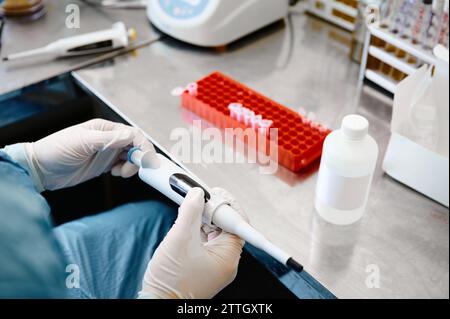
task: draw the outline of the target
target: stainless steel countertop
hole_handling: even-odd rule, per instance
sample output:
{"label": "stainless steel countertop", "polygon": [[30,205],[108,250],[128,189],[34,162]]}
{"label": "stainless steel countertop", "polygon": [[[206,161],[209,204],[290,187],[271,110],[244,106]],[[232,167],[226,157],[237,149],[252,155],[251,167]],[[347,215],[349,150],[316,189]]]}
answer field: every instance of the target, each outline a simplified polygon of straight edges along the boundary
{"label": "stainless steel countertop", "polygon": [[[276,175],[261,175],[256,164],[202,164],[182,163],[211,186],[219,185],[233,192],[246,211],[253,225],[274,242],[289,252],[303,264],[308,272],[339,298],[390,298],[449,297],[449,221],[448,209],[397,182],[384,174],[381,165],[390,134],[389,125],[393,101],[367,87],[362,90],[357,89],[358,66],[348,60],[348,34],[298,11],[292,15],[292,24],[285,27],[273,27],[232,45],[224,52],[199,49],[167,39],[140,50],[138,56],[125,56],[117,58],[113,62],[74,72],[73,77],[131,123],[143,130],[165,150],[170,150],[177,141],[170,138],[174,128],[191,128],[191,114],[180,108],[180,100],[169,95],[172,88],[194,81],[215,70],[219,70],[282,103],[295,109],[301,106],[316,113],[319,119],[337,128],[344,114],[356,112],[367,117],[371,123],[370,134],[379,142],[380,154],[367,211],[362,220],[354,225],[341,227],[328,224],[319,218],[313,209],[314,193],[317,174],[315,170],[296,175],[282,168]],[[380,288],[367,288],[366,282],[372,270],[371,265],[376,265],[380,271]]]}
{"label": "stainless steel countertop", "polygon": [[[114,22],[122,21],[129,27],[134,27],[137,31],[137,43],[158,38],[159,36],[153,29],[146,18],[144,10],[126,10],[94,7],[79,0],[47,0],[47,12],[45,16],[33,22],[22,22],[16,19],[7,19],[2,36],[1,56],[3,57],[9,54],[40,47],[60,38],[110,28]],[[0,60],[0,95],[76,69],[99,56],[97,55],[86,56],[67,59],[50,60],[46,57],[4,62]],[[65,26],[65,20],[68,15],[65,11],[67,4],[77,4],[80,9],[80,29],[70,29]]]}

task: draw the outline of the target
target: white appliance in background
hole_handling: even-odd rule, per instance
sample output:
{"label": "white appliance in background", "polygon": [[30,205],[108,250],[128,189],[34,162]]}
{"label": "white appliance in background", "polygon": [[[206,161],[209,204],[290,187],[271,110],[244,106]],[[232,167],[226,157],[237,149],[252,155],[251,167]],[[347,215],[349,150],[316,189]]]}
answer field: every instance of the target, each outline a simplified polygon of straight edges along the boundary
{"label": "white appliance in background", "polygon": [[393,178],[418,191],[449,208],[449,50],[439,45],[434,51],[438,60],[435,66],[434,75],[432,69],[424,66],[398,84],[394,100],[393,117],[391,128],[392,134],[384,160],[383,167],[384,171]]}
{"label": "white appliance in background", "polygon": [[149,0],[147,11],[148,19],[161,31],[179,40],[199,46],[214,47],[226,45],[287,16],[289,7],[289,0]]}

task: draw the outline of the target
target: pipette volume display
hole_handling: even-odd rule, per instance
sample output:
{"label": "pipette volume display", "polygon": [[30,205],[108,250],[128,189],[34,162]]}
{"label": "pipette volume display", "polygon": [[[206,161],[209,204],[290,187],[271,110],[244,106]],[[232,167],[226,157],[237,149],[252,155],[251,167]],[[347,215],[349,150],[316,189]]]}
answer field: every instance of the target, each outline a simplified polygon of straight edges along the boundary
{"label": "pipette volume display", "polygon": [[157,154],[158,160],[156,164],[154,158],[155,155],[149,152],[145,153],[138,148],[133,148],[128,153],[128,161],[140,167],[139,176],[143,181],[159,191],[174,202],[180,205],[191,188],[199,187],[203,189],[205,193],[205,211],[203,217],[203,223],[214,225],[225,231],[236,235],[257,248],[261,249],[286,266],[298,272],[303,271],[303,266],[295,260],[288,254],[265,238],[262,234],[255,229],[235,210],[223,200],[211,194],[211,192],[186,173],[183,169],[161,154]]}

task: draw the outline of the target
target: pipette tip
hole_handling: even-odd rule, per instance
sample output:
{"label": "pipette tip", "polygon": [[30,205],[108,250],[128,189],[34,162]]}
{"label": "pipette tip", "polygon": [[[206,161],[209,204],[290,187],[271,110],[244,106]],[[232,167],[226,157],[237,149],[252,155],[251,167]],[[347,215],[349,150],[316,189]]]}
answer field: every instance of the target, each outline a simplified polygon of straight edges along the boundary
{"label": "pipette tip", "polygon": [[302,272],[303,270],[303,266],[292,258],[289,258],[286,263],[287,266],[291,268],[297,272]]}

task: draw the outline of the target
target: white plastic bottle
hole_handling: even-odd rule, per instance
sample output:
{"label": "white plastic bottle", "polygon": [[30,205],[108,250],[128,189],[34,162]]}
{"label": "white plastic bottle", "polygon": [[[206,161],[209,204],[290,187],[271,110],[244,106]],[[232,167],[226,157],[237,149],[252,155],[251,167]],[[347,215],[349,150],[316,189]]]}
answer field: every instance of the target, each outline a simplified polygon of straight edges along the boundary
{"label": "white plastic bottle", "polygon": [[376,142],[368,133],[369,123],[364,117],[357,115],[348,115],[343,119],[341,129],[333,132],[325,139],[316,191],[315,207],[320,216],[330,223],[341,225],[347,225],[358,221],[364,214],[378,156],[378,147]]}

